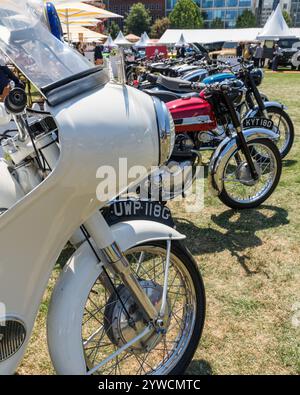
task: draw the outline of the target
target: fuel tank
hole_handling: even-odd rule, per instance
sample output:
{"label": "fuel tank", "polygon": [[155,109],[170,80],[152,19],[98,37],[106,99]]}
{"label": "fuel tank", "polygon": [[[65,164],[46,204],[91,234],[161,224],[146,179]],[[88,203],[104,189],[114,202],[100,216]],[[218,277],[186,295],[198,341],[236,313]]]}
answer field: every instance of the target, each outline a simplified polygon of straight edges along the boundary
{"label": "fuel tank", "polygon": [[214,129],[217,127],[216,119],[214,113],[212,105],[201,97],[188,97],[168,102],[167,106],[173,117],[175,125],[175,129],[176,133],[182,133],[193,132],[206,131]]}
{"label": "fuel tank", "polygon": [[204,78],[202,82],[208,85],[215,83],[225,81],[223,80],[233,79],[237,77],[234,74],[230,73],[219,73],[208,77]]}

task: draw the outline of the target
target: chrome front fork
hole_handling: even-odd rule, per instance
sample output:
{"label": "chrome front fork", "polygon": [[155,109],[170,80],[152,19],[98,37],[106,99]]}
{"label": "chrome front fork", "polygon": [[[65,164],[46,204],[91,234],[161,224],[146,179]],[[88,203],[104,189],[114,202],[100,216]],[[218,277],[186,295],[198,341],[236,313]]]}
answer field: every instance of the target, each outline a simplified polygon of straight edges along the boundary
{"label": "chrome front fork", "polygon": [[119,276],[123,283],[131,292],[133,297],[144,313],[147,321],[151,321],[155,325],[158,320],[158,313],[136,277],[131,270],[129,263],[119,247],[114,240],[111,230],[109,226],[100,212],[96,212],[89,220],[84,223],[84,226],[87,231],[96,244],[101,261],[105,264],[105,266]]}

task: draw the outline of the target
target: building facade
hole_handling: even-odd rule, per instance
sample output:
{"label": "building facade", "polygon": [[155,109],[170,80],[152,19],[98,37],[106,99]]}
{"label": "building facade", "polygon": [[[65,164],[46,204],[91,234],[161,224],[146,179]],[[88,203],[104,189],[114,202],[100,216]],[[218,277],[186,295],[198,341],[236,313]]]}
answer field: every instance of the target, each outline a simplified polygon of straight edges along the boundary
{"label": "building facade", "polygon": [[[293,1],[293,0],[259,0],[257,7],[256,14],[257,12],[257,18],[259,26],[264,26],[267,20],[271,14],[273,10],[275,10],[279,3],[280,3],[282,10],[284,10],[291,14],[291,5]],[[300,0],[294,0],[295,4],[300,2]],[[299,9],[300,11],[300,6]]]}
{"label": "building facade", "polygon": [[295,27],[300,27],[300,0],[292,0],[291,3],[291,9],[290,13],[292,20],[294,28]]}
{"label": "building facade", "polygon": [[153,22],[158,18],[161,18],[165,16],[165,0],[103,0],[108,10],[115,13],[125,16],[128,14],[132,5],[141,1],[150,12]]}
{"label": "building facade", "polygon": [[[220,18],[224,24],[224,28],[234,28],[238,17],[243,11],[249,9],[254,11],[256,2],[255,0],[193,0],[201,9],[203,13],[205,27],[211,28],[212,23],[216,18]],[[166,13],[169,14],[173,9],[177,1],[178,0],[166,0]]]}

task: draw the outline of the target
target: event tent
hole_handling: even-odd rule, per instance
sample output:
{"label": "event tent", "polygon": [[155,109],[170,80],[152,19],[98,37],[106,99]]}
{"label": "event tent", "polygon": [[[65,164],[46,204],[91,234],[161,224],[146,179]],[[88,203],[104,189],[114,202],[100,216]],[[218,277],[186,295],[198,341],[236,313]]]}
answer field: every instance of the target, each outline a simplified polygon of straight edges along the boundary
{"label": "event tent", "polygon": [[107,38],[107,36],[91,30],[86,28],[82,26],[74,25],[69,25],[69,26],[68,30],[66,26],[63,26],[63,30],[65,34],[69,34],[69,37],[71,41],[78,42],[80,38],[80,35],[82,35],[83,40],[87,42],[96,41],[102,41]]}
{"label": "event tent", "polygon": [[[257,40],[258,35],[262,32],[263,28],[246,28],[244,29],[168,29],[163,35],[159,41],[160,44],[173,45],[177,43],[180,39],[181,34],[185,34],[184,35],[185,40],[189,43],[210,43],[224,41],[231,41],[235,42],[240,41],[253,41]],[[291,36],[300,37],[300,28],[290,28],[289,31]]]}
{"label": "event tent", "polygon": [[139,48],[143,48],[147,46],[149,42],[150,39],[149,38],[147,34],[148,33],[143,33],[140,39],[136,44],[135,42],[135,47]]}
{"label": "event tent", "polygon": [[188,42],[185,39],[184,34],[181,34],[179,41],[174,45],[177,47],[179,47],[188,46]]}
{"label": "event tent", "polygon": [[120,31],[114,42],[115,44],[119,46],[120,44],[120,46],[125,45],[131,45],[131,43],[125,38],[123,33],[121,32],[123,31]]}
{"label": "event tent", "polygon": [[284,18],[282,13],[280,3],[277,7],[272,13],[268,19],[262,31],[258,34],[257,39],[262,41],[265,40],[275,40],[281,38],[295,38],[295,35],[293,35]]}
{"label": "event tent", "polygon": [[117,44],[115,44],[111,36],[112,35],[109,35],[105,43],[103,44],[105,47],[114,48],[118,47]]}

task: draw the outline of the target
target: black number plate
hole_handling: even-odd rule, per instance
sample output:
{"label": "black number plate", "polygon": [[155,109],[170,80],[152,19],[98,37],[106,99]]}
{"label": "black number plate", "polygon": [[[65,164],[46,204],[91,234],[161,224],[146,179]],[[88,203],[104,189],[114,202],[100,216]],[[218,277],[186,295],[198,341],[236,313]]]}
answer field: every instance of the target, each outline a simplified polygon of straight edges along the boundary
{"label": "black number plate", "polygon": [[168,207],[165,206],[158,202],[143,201],[135,200],[128,200],[126,201],[120,201],[114,202],[111,206],[104,210],[104,215],[107,221],[111,225],[117,223],[121,221],[132,220],[149,220],[166,224],[167,225],[173,227],[175,226],[173,221],[171,212]]}
{"label": "black number plate", "polygon": [[243,120],[243,128],[245,129],[259,127],[259,128],[263,128],[271,130],[274,130],[274,125],[273,121],[265,118],[248,118]]}

